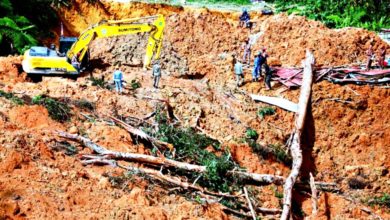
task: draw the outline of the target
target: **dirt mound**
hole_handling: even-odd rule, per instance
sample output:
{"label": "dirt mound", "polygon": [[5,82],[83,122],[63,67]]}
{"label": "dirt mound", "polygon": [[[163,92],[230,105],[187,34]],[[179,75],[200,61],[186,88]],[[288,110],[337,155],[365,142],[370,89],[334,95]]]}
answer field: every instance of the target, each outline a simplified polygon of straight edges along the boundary
{"label": "dirt mound", "polygon": [[0,57],[0,81],[3,82],[14,83],[18,82],[22,82],[26,80],[26,75],[24,72],[22,75],[22,65],[21,67],[22,60],[22,56],[14,57],[11,56],[7,57]]}
{"label": "dirt mound", "polygon": [[[146,50],[147,42],[149,37],[148,34],[137,34],[139,35],[134,35],[103,39],[99,39],[91,43],[91,56],[94,59],[101,59],[97,61],[91,61],[101,65],[114,65],[118,63],[122,65],[142,67]],[[160,55],[161,58],[162,68],[168,74],[176,76],[184,76],[188,71],[187,61],[184,57],[179,56],[170,43],[164,38],[162,51]]]}
{"label": "dirt mound", "polygon": [[313,51],[317,65],[334,66],[342,65],[366,61],[365,51],[369,48],[370,42],[373,46],[373,49],[379,53],[379,50],[383,45],[390,49],[390,47],[373,32],[357,28],[331,29],[325,27],[322,23],[312,20],[308,20],[304,17],[284,14],[279,14],[270,17],[262,22],[260,30],[260,37],[255,45],[255,50],[260,51],[262,47],[266,47],[271,57],[277,59],[280,64],[290,66],[300,66],[301,62],[304,58],[306,49]]}
{"label": "dirt mound", "polygon": [[35,105],[33,106],[25,106],[15,107],[10,110],[9,115],[10,121],[16,125],[21,128],[33,128],[38,129],[49,128],[60,128],[61,126],[50,118],[48,112],[46,108],[42,106]]}

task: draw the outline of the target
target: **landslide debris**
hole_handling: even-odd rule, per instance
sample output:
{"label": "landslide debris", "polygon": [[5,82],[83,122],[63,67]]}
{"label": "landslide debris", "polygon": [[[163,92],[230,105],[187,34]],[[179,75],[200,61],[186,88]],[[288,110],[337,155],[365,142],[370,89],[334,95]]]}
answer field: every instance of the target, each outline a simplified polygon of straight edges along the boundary
{"label": "landslide debris", "polygon": [[[89,5],[86,1],[76,0],[74,8],[64,9],[62,14],[65,25],[76,33],[103,18],[123,18],[161,13],[167,16],[167,32],[164,44],[168,45],[163,59],[174,60],[166,63],[166,71],[172,73],[163,76],[160,90],[153,90],[150,75],[134,65],[142,60],[144,47],[132,45],[145,43],[147,36],[133,36],[110,39],[92,45],[93,59],[100,60],[101,66],[94,67],[93,75],[109,84],[115,60],[129,64],[122,66],[127,83],[135,79],[142,87],[135,89],[127,88],[125,94],[119,95],[106,87],[92,86],[88,76],[84,75],[75,81],[69,79],[45,77],[41,83],[26,82],[20,68],[21,57],[0,58],[0,89],[20,97],[24,95],[31,97],[44,94],[53,98],[65,98],[72,101],[85,100],[94,104],[94,108],[72,107],[72,119],[61,124],[52,120],[44,106],[18,106],[9,99],[0,96],[0,208],[0,215],[11,218],[23,217],[32,218],[124,218],[167,219],[196,218],[219,219],[236,218],[226,215],[218,205],[205,205],[176,195],[174,189],[167,190],[139,175],[133,175],[105,166],[82,166],[77,156],[67,155],[65,151],[57,150],[59,141],[53,133],[58,129],[86,136],[108,149],[126,152],[151,154],[151,149],[105,118],[109,115],[144,118],[152,113],[160,103],[159,99],[168,100],[181,126],[196,128],[221,141],[236,162],[251,172],[273,174],[286,176],[289,172],[289,167],[279,161],[277,157],[265,157],[256,146],[246,143],[245,132],[251,127],[258,135],[258,144],[273,149],[283,149],[292,129],[294,114],[277,108],[274,114],[258,117],[258,111],[270,106],[252,102],[247,94],[253,92],[273,96],[281,96],[297,102],[298,90],[281,92],[279,84],[274,85],[275,90],[265,92],[263,83],[251,83],[249,74],[246,75],[246,86],[236,89],[231,69],[231,53],[239,53],[241,42],[249,33],[236,27],[237,13],[187,9],[161,5],[149,5],[141,3],[124,4],[107,1],[97,5]],[[389,161],[390,150],[388,146],[390,134],[388,107],[390,103],[390,92],[385,88],[353,85],[342,86],[323,81],[314,85],[312,101],[313,122],[304,151],[304,161],[302,179],[312,171],[317,181],[336,182],[344,195],[329,192],[320,194],[318,218],[345,219],[368,219],[372,216],[361,210],[363,205],[373,204],[370,199],[379,197],[389,191]],[[367,48],[366,41],[373,40],[376,48],[383,43],[372,33],[357,29],[330,30],[315,22],[296,16],[277,15],[271,16],[257,16],[258,24],[251,34],[263,33],[256,42],[255,51],[265,45],[274,59],[284,65],[299,65],[301,49],[312,46],[319,63],[325,65],[337,65],[364,60],[364,52]],[[248,189],[259,207],[280,208],[282,188],[274,186],[254,187]],[[310,196],[299,194],[295,212],[309,218],[311,211]],[[385,208],[375,205],[370,209],[384,218],[390,218]],[[72,152],[87,154],[93,153],[72,142]],[[366,184],[357,190],[350,187],[351,180],[356,178]],[[177,68],[189,68],[186,74],[203,80],[185,79]],[[332,97],[352,101],[351,105],[332,101]],[[345,48],[357,49],[357,59]],[[344,197],[357,198],[355,204]],[[351,41],[348,33],[353,33],[355,37]],[[319,37],[324,31],[325,40]]]}

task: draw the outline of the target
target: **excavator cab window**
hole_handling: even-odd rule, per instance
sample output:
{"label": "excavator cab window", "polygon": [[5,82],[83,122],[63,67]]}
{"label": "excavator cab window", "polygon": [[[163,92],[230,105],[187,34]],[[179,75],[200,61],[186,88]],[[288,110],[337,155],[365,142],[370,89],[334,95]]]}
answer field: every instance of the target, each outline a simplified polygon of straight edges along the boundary
{"label": "excavator cab window", "polygon": [[60,39],[59,49],[60,55],[61,53],[64,57],[65,56],[67,52],[71,47],[77,40],[77,37],[65,37],[61,36]]}

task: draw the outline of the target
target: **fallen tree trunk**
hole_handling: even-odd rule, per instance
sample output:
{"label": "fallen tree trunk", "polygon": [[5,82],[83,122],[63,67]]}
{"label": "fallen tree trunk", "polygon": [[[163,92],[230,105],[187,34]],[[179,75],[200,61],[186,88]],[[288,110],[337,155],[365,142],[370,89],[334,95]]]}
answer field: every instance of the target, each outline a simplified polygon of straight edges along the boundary
{"label": "fallen tree trunk", "polygon": [[131,153],[118,152],[114,151],[108,150],[96,144],[89,139],[78,135],[69,134],[64,132],[58,132],[59,136],[70,139],[79,141],[85,146],[89,148],[97,153],[106,157],[106,158],[127,160],[152,164],[157,165],[162,165],[170,167],[173,167],[189,171],[192,171],[202,173],[206,172],[206,166],[195,165],[168,159],[164,157],[156,157],[148,155]]}
{"label": "fallen tree trunk", "polygon": [[[206,166],[196,165],[164,158],[165,157],[156,157],[148,155],[141,154],[120,152],[112,151],[100,146],[93,142],[89,139],[78,135],[71,134],[64,132],[57,132],[59,136],[65,138],[80,142],[85,146],[92,150],[101,156],[84,156],[85,158],[96,159],[96,163],[100,159],[120,159],[155,165],[160,165],[177,168],[192,172],[203,173],[207,172]],[[244,172],[232,170],[227,172],[227,175],[237,176],[238,177],[248,181],[252,181],[258,184],[270,184],[281,185],[285,183],[285,178],[282,176],[267,174],[261,174]],[[323,187],[336,187],[336,183],[331,183],[315,182],[316,186],[320,189]],[[95,161],[91,160],[90,162],[92,163]],[[88,164],[88,161],[85,162]]]}
{"label": "fallen tree trunk", "polygon": [[313,81],[313,66],[315,61],[313,54],[308,51],[306,53],[306,59],[304,62],[304,69],[303,80],[299,100],[298,107],[298,111],[296,116],[295,125],[295,131],[292,140],[290,149],[293,161],[290,175],[286,179],[284,186],[283,209],[281,217],[281,220],[286,220],[289,218],[291,209],[292,191],[300,170],[302,163],[302,159],[301,140],[301,136],[304,126],[305,118],[311,95],[311,89]]}

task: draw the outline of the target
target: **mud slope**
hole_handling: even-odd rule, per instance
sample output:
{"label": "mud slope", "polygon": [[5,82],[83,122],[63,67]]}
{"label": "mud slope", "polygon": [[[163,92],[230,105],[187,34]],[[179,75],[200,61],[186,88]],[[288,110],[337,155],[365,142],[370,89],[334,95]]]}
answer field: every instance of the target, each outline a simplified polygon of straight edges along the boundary
{"label": "mud slope", "polygon": [[[248,30],[237,28],[238,12],[221,12],[204,9],[195,9],[161,5],[146,5],[142,3],[123,4],[106,1],[102,4],[91,5],[84,1],[76,0],[75,6],[68,10],[64,10],[60,12],[69,30],[73,30],[75,35],[86,28],[102,19],[119,19],[152,15],[159,13],[165,15],[167,24],[165,33],[164,44],[168,46],[164,53],[166,60],[172,60],[172,56],[179,55],[181,59],[188,62],[189,70],[186,74],[191,75],[199,75],[212,74],[218,70],[212,64],[221,53],[226,52],[230,54],[234,53],[241,56],[240,47],[244,39],[251,35],[253,39],[255,51],[266,47],[271,57],[271,63],[286,66],[299,66],[306,49],[312,49],[317,61],[317,65],[335,66],[365,61],[365,53],[371,42],[374,46],[374,50],[386,44],[373,33],[362,29],[348,28],[337,30],[327,28],[321,23],[314,21],[310,21],[303,17],[283,14],[268,16],[262,16],[252,12],[255,23],[252,33],[248,33]],[[98,51],[111,52],[104,47],[99,47],[113,41],[114,47],[122,47],[129,42],[130,35],[125,40],[107,39],[100,43],[95,43],[93,48]],[[126,54],[126,50],[122,50],[122,56],[132,56],[133,50],[129,49]],[[141,49],[145,48],[141,45]]]}
{"label": "mud slope", "polygon": [[[301,17],[281,15],[269,16],[255,16],[257,23],[252,33],[236,28],[237,13],[175,7],[164,5],[136,3],[124,4],[104,1],[100,4],[92,5],[80,0],[76,0],[74,7],[60,12],[67,29],[76,34],[91,24],[103,19],[115,19],[151,15],[158,13],[165,14],[167,23],[163,49],[164,73],[159,90],[152,89],[151,72],[140,69],[146,36],[129,36],[92,42],[92,55],[95,66],[91,73],[97,78],[111,79],[114,62],[121,61],[126,82],[138,81],[141,87],[132,91],[129,85],[122,96],[106,87],[93,86],[87,73],[75,81],[65,78],[45,77],[41,83],[30,83],[21,70],[21,57],[0,57],[0,90],[13,93],[26,101],[40,94],[73,102],[87,100],[95,105],[95,110],[91,111],[72,105],[72,116],[70,121],[60,123],[51,119],[46,109],[35,105],[17,105],[11,100],[0,96],[0,216],[5,218],[26,219],[238,219],[238,217],[224,213],[218,204],[202,204],[177,194],[177,188],[173,186],[164,186],[141,175],[124,175],[123,171],[106,166],[81,165],[79,155],[93,153],[74,142],[70,148],[55,134],[58,129],[87,136],[97,143],[112,150],[150,154],[152,148],[143,144],[107,119],[108,115],[143,118],[155,110],[159,98],[168,100],[183,127],[195,127],[223,142],[235,161],[252,172],[287,176],[290,168],[273,157],[263,158],[242,140],[248,127],[255,129],[259,135],[258,143],[264,146],[283,148],[293,128],[294,114],[277,108],[275,114],[262,118],[256,115],[258,110],[269,105],[251,102],[248,94],[253,93],[287,98],[297,103],[299,90],[284,90],[280,84],[274,84],[274,90],[265,91],[263,83],[250,82],[250,74],[246,74],[245,85],[237,89],[231,71],[232,53],[239,53],[241,41],[249,35],[258,36],[254,49],[267,47],[274,62],[287,66],[300,64],[305,48],[312,49],[319,65],[340,65],[362,61],[370,39],[378,47],[383,44],[375,34],[359,29],[329,30],[321,24]],[[361,208],[367,207],[384,219],[390,219],[389,210],[383,207],[366,205],[374,198],[390,192],[390,138],[390,92],[388,88],[350,85],[342,86],[323,81],[313,85],[312,116],[307,120],[308,130],[304,137],[304,163],[300,180],[305,180],[311,171],[317,181],[336,182],[342,193],[321,193],[319,200],[319,215],[315,219],[375,219]],[[279,194],[283,188],[272,186],[248,186],[259,207],[280,208],[281,202]],[[296,191],[294,214],[297,219],[311,216],[311,204],[310,195]],[[363,184],[357,188],[349,183],[357,181]]]}

